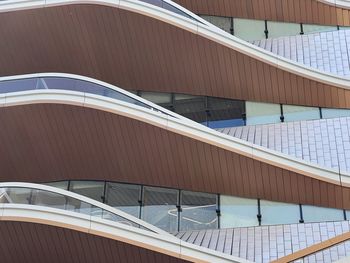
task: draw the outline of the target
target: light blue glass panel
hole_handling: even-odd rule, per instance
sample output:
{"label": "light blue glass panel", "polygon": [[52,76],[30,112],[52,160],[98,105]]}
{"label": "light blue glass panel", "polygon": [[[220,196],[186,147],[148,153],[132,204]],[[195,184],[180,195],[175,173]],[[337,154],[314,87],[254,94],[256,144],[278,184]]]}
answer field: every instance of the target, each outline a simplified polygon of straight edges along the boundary
{"label": "light blue glass panel", "polygon": [[223,228],[243,227],[252,226],[257,226],[258,224],[257,213],[258,215],[258,207],[256,199],[249,199],[229,196],[221,195],[220,198],[220,209],[221,213],[220,222],[220,227]]}
{"label": "light blue glass panel", "polygon": [[249,125],[263,124],[272,123],[276,123],[280,122],[280,118],[281,114],[280,105],[278,104],[261,103],[255,102],[251,102],[247,101],[246,104],[246,124]]}
{"label": "light blue glass panel", "polygon": [[283,105],[283,111],[284,121],[287,122],[294,121],[307,120],[320,119],[320,113],[319,108],[315,107],[293,106],[295,105]]}
{"label": "light blue glass panel", "polygon": [[299,205],[279,202],[275,202],[263,200],[260,201],[260,206],[261,210],[262,220],[261,224],[263,225],[286,224],[299,223],[300,217],[300,212]]}
{"label": "light blue glass panel", "polygon": [[274,38],[284,36],[294,36],[300,34],[301,30],[300,24],[296,23],[290,23],[276,22],[268,21],[267,24],[268,34],[268,38]]}
{"label": "light blue glass panel", "polygon": [[318,222],[333,221],[337,221],[344,220],[344,217],[343,210],[330,208],[319,207],[315,206],[303,205],[302,208],[303,218],[305,223],[308,222]]}
{"label": "light blue glass panel", "polygon": [[234,34],[235,36],[244,40],[249,41],[265,39],[265,32],[264,34],[265,26],[265,21],[261,20],[242,19],[238,18],[234,18],[234,23],[233,21],[234,27]]}
{"label": "light blue glass panel", "polygon": [[322,113],[322,118],[326,119],[327,118],[332,118],[345,117],[349,117],[350,115],[350,110],[346,109],[335,109],[323,108],[321,109]]}

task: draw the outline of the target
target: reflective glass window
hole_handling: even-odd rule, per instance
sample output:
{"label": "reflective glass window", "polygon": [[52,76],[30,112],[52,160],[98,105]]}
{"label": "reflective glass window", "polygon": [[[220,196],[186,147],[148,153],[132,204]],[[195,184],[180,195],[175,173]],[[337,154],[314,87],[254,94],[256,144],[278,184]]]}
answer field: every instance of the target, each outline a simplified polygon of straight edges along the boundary
{"label": "reflective glass window", "polygon": [[275,202],[263,200],[260,200],[260,206],[262,218],[261,224],[263,225],[286,224],[299,223],[300,217],[300,210],[299,205],[279,202]]}
{"label": "reflective glass window", "polygon": [[54,182],[46,183],[46,185],[58,188],[65,190],[68,190],[68,181],[61,181],[57,182]]}
{"label": "reflective glass window", "polygon": [[331,118],[346,117],[350,117],[350,110],[348,109],[333,109],[323,108],[321,109],[322,113],[322,118],[326,119],[327,118]]}
{"label": "reflective glass window", "polygon": [[301,30],[301,28],[300,24],[294,23],[288,23],[278,22],[268,21],[267,24],[268,34],[268,38],[272,38],[284,36],[294,36],[300,34]]}
{"label": "reflective glass window", "polygon": [[141,199],[140,195],[141,191],[141,185],[124,184],[107,182],[106,185],[106,204],[119,209],[123,211],[136,217],[139,217],[140,205],[139,200]]}
{"label": "reflective glass window", "polygon": [[302,205],[302,209],[303,217],[305,223],[310,222],[318,222],[331,221],[335,221],[344,220],[344,217],[343,210],[330,208],[318,207],[316,206]]}
{"label": "reflective glass window", "polygon": [[259,223],[257,218],[258,210],[258,205],[256,199],[252,199],[242,198],[230,196],[220,195],[220,209],[221,213],[220,222],[220,227],[223,228],[244,227],[251,226],[257,226]]}
{"label": "reflective glass window", "polygon": [[337,27],[333,26],[316,25],[310,24],[303,24],[303,31],[305,34],[312,33],[328,31],[332,31],[337,30]]}
{"label": "reflective glass window", "polygon": [[71,181],[70,184],[70,191],[74,192],[101,202],[103,201],[104,189],[104,182],[94,181]]}
{"label": "reflective glass window", "polygon": [[283,111],[284,121],[287,122],[292,121],[309,120],[316,119],[320,119],[320,113],[319,108],[315,107],[308,107],[289,105],[283,105]]}
{"label": "reflective glass window", "polygon": [[265,32],[264,34],[265,28],[265,21],[261,20],[254,20],[246,19],[234,18],[233,25],[234,23],[234,35],[237,37],[247,41],[251,41],[256,40],[265,39]]}
{"label": "reflective glass window", "polygon": [[230,33],[231,25],[231,18],[229,17],[222,17],[214,16],[202,15],[201,17],[210,23],[223,30],[229,33]]}
{"label": "reflective glass window", "polygon": [[142,92],[141,95],[141,97],[156,104],[162,105],[163,104],[169,104],[172,102],[171,99],[171,93],[152,92],[151,92]]}
{"label": "reflective glass window", "polygon": [[222,128],[227,127],[242,126],[244,125],[243,114],[245,111],[245,105],[244,101],[225,99],[212,97],[208,97],[207,101],[208,107],[208,126],[212,128]]}
{"label": "reflective glass window", "polygon": [[190,119],[200,123],[206,122],[207,120],[207,114],[206,112],[207,108],[207,104],[206,97],[202,96],[194,96],[182,94],[175,94],[174,111],[179,114]]}
{"label": "reflective glass window", "polygon": [[23,91],[36,89],[40,88],[38,86],[38,79],[36,78],[32,78],[30,79],[24,79],[16,80],[4,81],[0,82],[0,93],[6,93]]}
{"label": "reflective glass window", "polygon": [[246,104],[246,121],[247,125],[265,124],[268,123],[276,123],[280,122],[281,111],[280,106],[279,104],[260,103],[256,102],[251,102],[247,101]]}
{"label": "reflective glass window", "polygon": [[196,230],[203,229],[218,228],[218,222],[216,210],[217,208],[217,197],[215,194],[211,194],[195,192],[185,191],[181,191],[181,210],[182,208],[181,216],[180,229],[184,231],[185,230]]}
{"label": "reflective glass window", "polygon": [[36,190],[32,190],[31,203],[31,204],[36,205],[44,206],[62,209],[65,209],[67,201],[67,200],[66,196],[51,192],[47,191]]}
{"label": "reflective glass window", "polygon": [[169,232],[173,232],[178,230],[178,214],[177,209],[178,197],[179,191],[174,189],[170,189],[154,187],[144,187],[143,196],[142,219],[164,230]]}

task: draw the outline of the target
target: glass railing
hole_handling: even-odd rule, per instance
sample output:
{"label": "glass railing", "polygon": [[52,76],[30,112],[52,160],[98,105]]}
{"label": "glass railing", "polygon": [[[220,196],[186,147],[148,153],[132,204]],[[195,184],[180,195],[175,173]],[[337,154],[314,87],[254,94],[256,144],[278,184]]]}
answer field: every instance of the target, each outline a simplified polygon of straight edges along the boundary
{"label": "glass railing", "polygon": [[155,231],[151,230],[117,214],[97,206],[89,203],[70,196],[46,190],[22,187],[0,187],[0,204],[19,204],[41,206],[59,209],[79,213],[90,216],[104,219],[151,231],[153,232]]}
{"label": "glass railing", "polygon": [[122,93],[114,89],[94,83],[89,81],[65,77],[59,77],[56,76],[52,77],[40,77],[28,78],[9,80],[0,81],[0,93],[8,93],[24,91],[45,89],[56,90],[67,90],[88,93],[107,97],[143,107],[158,112],[168,115],[169,114],[159,109],[153,107],[137,99]]}
{"label": "glass railing", "polygon": [[167,2],[162,0],[140,0],[140,1],[148,3],[162,8],[175,13],[191,19],[196,21],[202,23],[202,22],[198,20],[189,14],[183,11]]}

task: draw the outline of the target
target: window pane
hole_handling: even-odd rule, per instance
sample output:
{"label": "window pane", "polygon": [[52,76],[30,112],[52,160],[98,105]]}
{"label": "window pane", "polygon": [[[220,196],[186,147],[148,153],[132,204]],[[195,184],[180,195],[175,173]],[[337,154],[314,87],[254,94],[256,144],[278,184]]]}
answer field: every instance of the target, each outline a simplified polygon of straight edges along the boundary
{"label": "window pane", "polygon": [[63,195],[51,192],[39,190],[32,190],[31,204],[36,205],[44,206],[62,209],[65,209],[67,198]]}
{"label": "window pane", "polygon": [[150,187],[144,187],[144,195],[143,202],[144,206],[142,209],[142,219],[164,230],[169,232],[173,232],[178,230],[178,215],[176,206],[178,201],[178,190],[162,188]]}
{"label": "window pane", "polygon": [[201,17],[210,23],[227,32],[230,33],[231,25],[231,18],[229,17],[222,17],[214,16],[202,15]]}
{"label": "window pane", "polygon": [[36,89],[38,88],[37,81],[39,79],[35,78],[30,78],[32,79],[28,79],[16,80],[6,81],[0,82],[0,93],[6,93],[23,91]]}
{"label": "window pane", "polygon": [[141,97],[156,104],[170,104],[171,102],[171,94],[169,93],[151,92],[142,92],[141,95]]}
{"label": "window pane", "polygon": [[108,182],[106,185],[106,204],[119,209],[123,211],[136,217],[139,217],[140,207],[139,201],[140,197],[141,186],[128,184],[110,183]]}
{"label": "window pane", "polygon": [[303,31],[305,34],[310,33],[322,32],[327,31],[332,31],[337,30],[337,27],[333,26],[315,25],[307,24],[303,24]]}
{"label": "window pane", "polygon": [[280,122],[280,118],[281,114],[280,105],[278,104],[261,103],[255,102],[251,102],[247,101],[246,104],[246,109],[247,125],[252,125],[270,123],[276,123]]}
{"label": "window pane", "polygon": [[243,227],[250,226],[256,226],[259,224],[257,219],[258,209],[257,200],[221,195],[220,198],[220,211],[221,209],[220,226],[222,228]]}
{"label": "window pane", "polygon": [[217,197],[215,194],[211,194],[195,192],[185,191],[181,191],[181,207],[182,209],[180,226],[181,230],[195,230],[204,229],[217,228],[217,215],[216,211],[217,207]]}
{"label": "window pane", "polygon": [[101,202],[103,201],[102,199],[104,192],[104,182],[92,181],[71,181],[70,186],[70,191],[74,192]]}
{"label": "window pane", "polygon": [[300,24],[294,23],[290,23],[276,22],[268,21],[267,24],[268,34],[268,38],[272,38],[284,36],[294,36],[300,34],[301,30]]}
{"label": "window pane", "polygon": [[207,122],[206,103],[206,97],[202,96],[194,96],[182,94],[175,94],[174,111],[179,114],[197,122],[203,123],[202,122]]}
{"label": "window pane", "polygon": [[315,107],[308,107],[289,105],[283,105],[283,114],[285,122],[294,121],[305,120],[320,119],[320,115],[319,108]]}
{"label": "window pane", "polygon": [[234,18],[234,35],[237,37],[247,41],[265,39],[265,32],[264,34],[265,28],[265,21],[261,20],[254,20],[244,19]]}
{"label": "window pane", "polygon": [[212,128],[219,128],[239,126],[243,126],[244,122],[242,116],[245,111],[245,105],[244,101],[225,99],[212,97],[208,97],[208,108],[209,112],[208,121],[208,126]]}
{"label": "window pane", "polygon": [[343,211],[338,209],[320,207],[305,205],[303,205],[302,208],[303,218],[305,223],[310,222],[318,222],[331,221],[335,221],[344,220],[344,218]]}
{"label": "window pane", "polygon": [[300,217],[300,210],[299,205],[295,204],[291,204],[279,202],[275,202],[263,200],[260,201],[260,206],[261,210],[262,220],[261,224],[264,225],[282,224],[286,224],[299,223]]}
{"label": "window pane", "polygon": [[326,119],[327,118],[347,117],[349,117],[350,115],[350,110],[346,109],[334,109],[322,108],[322,118]]}
{"label": "window pane", "polygon": [[68,181],[61,181],[57,182],[54,182],[46,183],[46,185],[58,188],[65,190],[68,190]]}

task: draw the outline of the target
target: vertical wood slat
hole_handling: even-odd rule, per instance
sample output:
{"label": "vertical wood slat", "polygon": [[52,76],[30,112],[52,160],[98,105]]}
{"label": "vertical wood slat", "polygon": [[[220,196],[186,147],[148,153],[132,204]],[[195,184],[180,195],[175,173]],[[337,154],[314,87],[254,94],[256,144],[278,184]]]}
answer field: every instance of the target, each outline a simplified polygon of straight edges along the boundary
{"label": "vertical wood slat", "polygon": [[[73,263],[86,262],[106,262],[110,263],[125,262],[139,262],[144,263],[153,262],[172,263],[189,262],[184,260],[118,241],[78,231],[52,226],[41,224],[22,222],[0,221],[0,231],[2,238],[6,238],[6,242],[1,242],[0,251],[3,251],[2,256],[2,262],[51,262],[56,263],[69,261]],[[40,242],[45,239],[49,242]]]}
{"label": "vertical wood slat", "polygon": [[330,3],[319,2],[318,0],[249,0],[245,1],[241,0],[233,1],[215,1],[193,0],[189,0],[185,2],[181,0],[176,0],[174,1],[197,14],[217,16],[232,17],[276,21],[284,22],[303,23],[327,25],[337,26],[335,25],[349,26],[350,22],[349,17],[350,17],[349,10],[334,6]]}
{"label": "vertical wood slat", "polygon": [[[0,43],[2,58],[0,62],[0,75],[11,75],[31,72],[50,71],[76,73],[104,80],[127,89],[136,89],[148,91],[172,92],[278,103],[296,104],[300,98],[300,90],[304,89],[310,96],[303,96],[303,106],[329,106],[324,94],[319,95],[317,88],[311,88],[320,83],[313,80],[301,81],[303,77],[297,76],[252,58],[200,36],[146,16],[115,8],[87,5],[75,5],[36,10],[29,10],[0,14],[0,24],[7,25],[0,28],[8,36]],[[326,90],[333,99],[332,105],[337,108],[346,106],[343,99],[350,91],[328,85],[321,88]],[[26,24],[27,32],[42,32],[49,37],[42,42],[36,33],[28,35],[19,25]],[[289,0],[283,0],[282,5],[283,13],[288,12]],[[13,58],[20,57],[17,52],[23,53],[24,61],[13,63]],[[30,54],[43,53],[44,61],[39,61]],[[52,17],[49,23],[40,24],[41,18]],[[15,41],[21,34],[26,34],[25,41]],[[319,2],[311,6],[319,10]],[[256,1],[246,2],[248,7]],[[276,71],[278,86],[274,77]],[[273,0],[268,3],[278,3]],[[11,43],[16,43],[15,49]],[[121,74],[114,74],[115,70]],[[102,20],[96,19],[101,16]]]}

